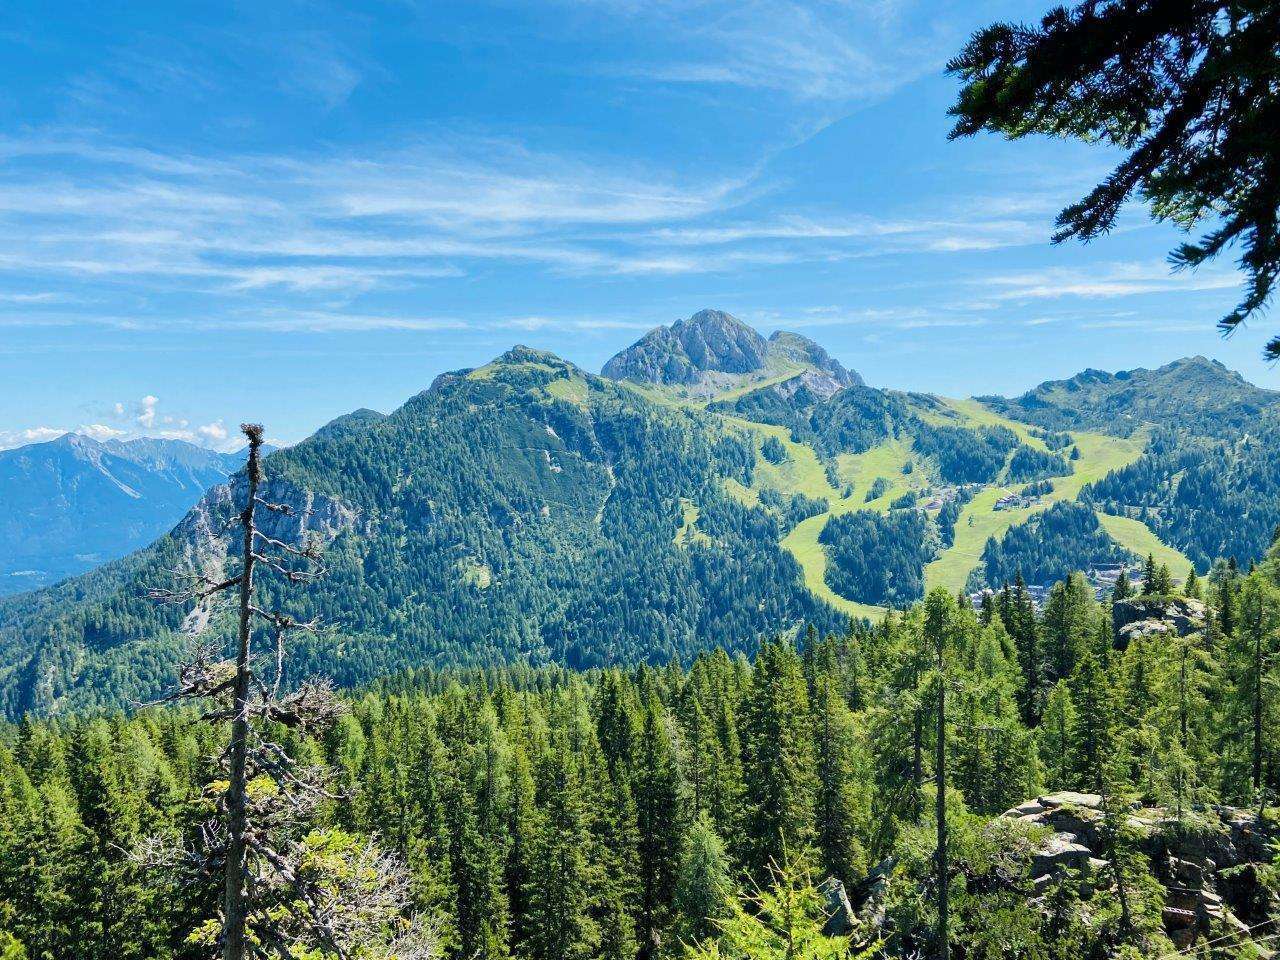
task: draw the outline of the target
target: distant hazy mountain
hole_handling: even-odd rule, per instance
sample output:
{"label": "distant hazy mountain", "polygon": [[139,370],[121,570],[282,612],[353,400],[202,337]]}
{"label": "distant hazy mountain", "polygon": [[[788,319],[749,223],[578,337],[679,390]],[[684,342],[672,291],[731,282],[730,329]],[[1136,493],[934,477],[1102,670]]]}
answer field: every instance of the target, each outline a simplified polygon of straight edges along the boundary
{"label": "distant hazy mountain", "polygon": [[[1017,399],[956,400],[870,388],[805,338],[783,332],[766,339],[725,313],[704,311],[646,336],[593,375],[551,354],[518,346],[481,368],[446,373],[390,415],[359,409],[266,460],[267,498],[294,507],[290,517],[269,516],[270,535],[285,542],[317,534],[327,545],[328,578],[302,591],[265,585],[266,597],[332,626],[296,649],[290,675],[323,674],[346,686],[421,664],[484,664],[515,659],[580,667],[689,658],[712,645],[750,652],[761,637],[814,626],[822,632],[912,601],[933,585],[960,592],[1023,571],[1036,575],[1134,561],[1152,551],[1181,578],[1193,560],[1202,572],[1220,555],[1246,562],[1263,555],[1280,516],[1279,398],[1198,357],[1151,371],[1084,374],[1040,387]],[[173,519],[200,501],[151,546],[53,587],[0,600],[0,716],[110,705],[166,687],[183,637],[183,611],[146,600],[146,590],[193,566],[210,575],[234,570],[236,547],[226,523],[243,496],[242,472],[199,496],[199,489],[239,464],[236,457],[196,470],[209,454],[69,439],[2,455],[3,524],[47,538],[31,554],[76,537],[77,549],[110,520],[112,534],[173,486]],[[229,620],[216,610],[200,623],[214,639],[227,637]],[[139,519],[128,530],[138,544],[150,536]],[[32,543],[30,533],[8,534],[5,544]]]}
{"label": "distant hazy mountain", "polygon": [[100,442],[83,435],[67,434],[52,441],[0,451],[0,594],[35,588],[87,570],[149,544],[172,527],[210,487],[222,482],[243,463],[243,454],[221,454],[178,440],[144,439]]}
{"label": "distant hazy mountain", "polygon": [[766,340],[758,332],[731,315],[720,310],[704,309],[687,320],[679,320],[670,326],[659,326],[604,364],[603,375],[611,379],[681,388],[691,395],[710,395],[759,380],[806,374],[808,389],[827,396],[845,387],[862,384],[861,378],[830,357],[820,345],[798,334],[779,331]]}

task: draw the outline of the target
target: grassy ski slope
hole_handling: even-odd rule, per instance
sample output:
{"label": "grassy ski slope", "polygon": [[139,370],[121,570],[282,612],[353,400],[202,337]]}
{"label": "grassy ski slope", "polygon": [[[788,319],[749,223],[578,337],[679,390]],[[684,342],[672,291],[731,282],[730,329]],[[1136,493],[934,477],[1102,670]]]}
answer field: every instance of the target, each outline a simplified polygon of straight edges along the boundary
{"label": "grassy ski slope", "polygon": [[[859,510],[887,512],[891,503],[906,492],[924,490],[933,482],[926,468],[903,474],[907,461],[921,462],[912,452],[909,439],[893,439],[860,454],[840,454],[835,463],[836,487],[812,446],[792,440],[788,429],[720,414],[727,428],[752,435],[758,454],[752,487],[729,481],[727,491],[748,506],[757,506],[762,489],[827,501],[829,510],[800,522],[787,532],[780,543],[800,564],[807,589],[847,615],[877,619],[886,609],[836,594],[826,582],[828,557],[819,537],[832,516]],[[1081,453],[1070,476],[1053,479],[1054,490],[1033,507],[996,511],[996,501],[1023,488],[1027,484],[995,485],[984,488],[966,505],[956,525],[954,543],[925,568],[926,590],[939,585],[955,592],[963,589],[989,538],[998,537],[1055,502],[1076,499],[1085,486],[1138,459],[1147,439],[1140,433],[1129,439],[1095,433],[1072,431],[1072,437]],[[1026,424],[1003,417],[973,399],[945,400],[946,409],[921,414],[931,421],[969,427],[1003,426],[1013,431],[1023,443],[1040,450],[1048,449]],[[1160,541],[1150,529],[1136,519],[1099,514],[1101,524],[1122,545],[1142,557],[1152,553],[1178,575],[1191,566],[1184,555]],[[677,397],[662,388],[644,387],[641,393],[674,405],[706,408],[707,401]],[[776,437],[788,454],[780,465],[767,461],[759,450],[768,437]],[[696,516],[696,505],[687,504],[679,537],[691,539]],[[868,492],[879,477],[889,484],[879,497],[867,500]],[[758,382],[736,393],[761,387]]]}

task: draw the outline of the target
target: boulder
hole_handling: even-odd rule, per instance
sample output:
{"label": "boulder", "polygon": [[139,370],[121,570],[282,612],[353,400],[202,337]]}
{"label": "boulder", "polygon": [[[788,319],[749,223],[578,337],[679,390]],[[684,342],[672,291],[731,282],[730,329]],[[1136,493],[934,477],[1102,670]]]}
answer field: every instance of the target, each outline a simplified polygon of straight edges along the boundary
{"label": "boulder", "polygon": [[822,931],[825,936],[850,935],[858,925],[858,918],[854,911],[842,882],[833,876],[820,883],[818,889],[825,899],[825,911],[827,918]]}
{"label": "boulder", "polygon": [[1033,857],[1031,868],[1032,875],[1052,874],[1067,868],[1079,869],[1087,865],[1093,857],[1090,848],[1078,842],[1074,834],[1066,833],[1055,833],[1047,839]]}
{"label": "boulder", "polygon": [[1115,602],[1112,611],[1114,628],[1118,643],[1123,647],[1137,637],[1168,634],[1184,637],[1204,630],[1206,622],[1206,607],[1202,601],[1180,597],[1135,597]]}
{"label": "boulder", "polygon": [[1046,808],[1056,808],[1069,805],[1091,809],[1100,809],[1102,799],[1099,794],[1068,791],[1061,791],[1042,796],[1036,802]]}

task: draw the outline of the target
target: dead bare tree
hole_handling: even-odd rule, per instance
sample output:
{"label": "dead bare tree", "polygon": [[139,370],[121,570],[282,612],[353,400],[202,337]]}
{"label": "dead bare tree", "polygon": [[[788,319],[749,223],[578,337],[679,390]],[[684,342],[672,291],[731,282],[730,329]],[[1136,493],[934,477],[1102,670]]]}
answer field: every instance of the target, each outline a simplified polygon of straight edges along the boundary
{"label": "dead bare tree", "polygon": [[[295,957],[299,948],[309,947],[344,960],[369,957],[424,960],[437,954],[433,927],[409,915],[412,883],[403,865],[369,840],[307,828],[320,801],[333,798],[324,768],[300,765],[271,734],[282,727],[306,734],[323,730],[338,717],[343,707],[326,681],[304,683],[289,693],[282,690],[287,636],[317,630],[318,621],[303,621],[257,604],[255,578],[259,570],[291,584],[309,584],[324,575],[319,541],[301,535],[297,544],[267,534],[257,522],[258,509],[289,517],[291,507],[263,499],[262,426],[244,423],[240,428],[249,442],[244,506],[226,524],[241,526],[239,572],[230,578],[190,572],[175,574],[174,585],[150,591],[155,601],[209,608],[223,595],[238,594],[238,628],[234,659],[223,658],[220,648],[204,643],[180,669],[178,688],[160,702],[198,701],[206,705],[201,720],[231,728],[226,749],[215,759],[225,783],[210,790],[212,813],[186,845],[170,839],[152,839],[135,854],[140,861],[222,881],[220,918],[197,933],[227,960]],[[273,639],[270,656],[254,655],[253,637],[264,630]]]}

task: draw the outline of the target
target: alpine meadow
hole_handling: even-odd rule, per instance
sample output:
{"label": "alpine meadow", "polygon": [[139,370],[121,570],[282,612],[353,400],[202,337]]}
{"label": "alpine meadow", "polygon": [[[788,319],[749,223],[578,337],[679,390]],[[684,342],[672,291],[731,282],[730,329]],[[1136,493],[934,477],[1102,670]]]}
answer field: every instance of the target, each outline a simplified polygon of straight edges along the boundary
{"label": "alpine meadow", "polygon": [[21,1],[0,25],[0,446],[0,960],[1268,960],[1280,951],[1280,341],[1267,330],[1280,253],[1280,10],[1269,0],[1089,0],[1044,12],[1039,0],[345,3],[91,9]]}

